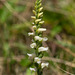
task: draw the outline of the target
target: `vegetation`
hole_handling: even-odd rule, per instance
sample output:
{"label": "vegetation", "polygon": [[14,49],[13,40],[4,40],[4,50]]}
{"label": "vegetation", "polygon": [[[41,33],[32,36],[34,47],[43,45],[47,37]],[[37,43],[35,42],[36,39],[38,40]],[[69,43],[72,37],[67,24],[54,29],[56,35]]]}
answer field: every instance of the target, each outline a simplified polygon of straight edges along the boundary
{"label": "vegetation", "polygon": [[[34,57],[30,58],[28,57],[27,53],[34,53],[34,52],[33,48],[30,48],[30,44],[32,43],[31,39],[32,41],[33,36],[29,37],[28,34],[28,33],[33,31],[32,24],[31,14],[32,15],[33,15],[32,11],[34,8],[35,4],[35,0],[0,0],[0,75],[34,75],[36,74],[29,69],[32,66],[33,62],[32,60],[33,58]],[[43,43],[44,46],[49,48],[48,52],[45,52],[44,54],[44,58],[43,56],[42,61],[47,62],[49,62],[49,65],[47,69],[46,66],[43,70],[43,75],[75,75],[75,0],[42,0],[43,8],[44,6],[43,13],[43,19],[45,22],[42,26],[42,27],[48,29],[43,34],[44,37],[48,37],[48,41],[44,42]]]}

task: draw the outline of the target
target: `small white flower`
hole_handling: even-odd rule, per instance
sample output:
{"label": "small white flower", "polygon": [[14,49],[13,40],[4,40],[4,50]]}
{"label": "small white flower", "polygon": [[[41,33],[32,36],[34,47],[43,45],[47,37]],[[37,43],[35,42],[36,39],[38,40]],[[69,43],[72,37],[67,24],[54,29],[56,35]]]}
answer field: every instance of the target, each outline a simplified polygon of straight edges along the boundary
{"label": "small white flower", "polygon": [[34,37],[35,39],[36,40],[42,41],[43,39],[41,37],[37,36]]}
{"label": "small white flower", "polygon": [[48,47],[39,47],[38,50],[40,52],[49,50],[48,49]]}
{"label": "small white flower", "polygon": [[37,71],[35,70],[37,69],[33,68],[30,67],[31,72],[32,71]]}
{"label": "small white flower", "polygon": [[34,21],[32,24],[34,25]]}
{"label": "small white flower", "polygon": [[33,29],[36,29],[38,27],[34,26],[33,25]]}
{"label": "small white flower", "polygon": [[28,34],[29,36],[34,35],[34,33],[29,32]]}
{"label": "small white flower", "polygon": [[40,28],[39,27],[38,32],[46,31],[46,28]]}
{"label": "small white flower", "polygon": [[42,68],[47,67],[48,67],[49,63],[42,63],[41,66]]}
{"label": "small white flower", "polygon": [[43,41],[47,41],[48,39],[49,38],[45,37],[44,36]]}
{"label": "small white flower", "polygon": [[36,47],[36,43],[32,43],[30,46],[31,48],[35,48]]}
{"label": "small white flower", "polygon": [[28,56],[31,57],[34,55],[27,53]]}
{"label": "small white flower", "polygon": [[37,57],[35,57],[34,60],[36,62],[39,64],[41,63],[41,58]]}

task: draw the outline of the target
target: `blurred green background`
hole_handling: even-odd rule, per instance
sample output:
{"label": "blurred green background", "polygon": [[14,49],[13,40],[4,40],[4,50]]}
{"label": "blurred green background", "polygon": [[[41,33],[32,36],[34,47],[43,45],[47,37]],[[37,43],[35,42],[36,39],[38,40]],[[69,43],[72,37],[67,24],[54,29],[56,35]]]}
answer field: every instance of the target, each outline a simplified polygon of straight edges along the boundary
{"label": "blurred green background", "polygon": [[[29,37],[27,33],[32,31],[32,22],[31,15],[33,15],[32,10],[34,9],[35,1],[36,0],[0,0],[0,75],[35,75],[34,73],[29,70],[29,68],[32,64],[32,61],[29,60],[27,54],[27,53],[31,53],[34,51],[30,48],[29,44],[30,45],[32,37]],[[43,73],[45,73],[42,75],[75,75],[75,0],[43,0],[42,2],[44,9],[44,15],[43,19],[45,22],[45,24],[41,27],[46,27],[47,29],[47,31],[42,35],[48,37],[48,41],[45,43],[43,44],[49,46],[49,52],[44,54],[47,59],[44,58],[44,60],[49,61],[49,64],[50,62],[49,68],[45,68]]]}

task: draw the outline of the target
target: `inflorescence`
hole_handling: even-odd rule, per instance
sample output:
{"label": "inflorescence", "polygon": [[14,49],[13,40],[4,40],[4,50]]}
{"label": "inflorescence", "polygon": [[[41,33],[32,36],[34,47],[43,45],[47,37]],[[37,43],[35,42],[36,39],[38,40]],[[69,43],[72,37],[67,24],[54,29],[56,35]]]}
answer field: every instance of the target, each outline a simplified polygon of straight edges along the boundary
{"label": "inflorescence", "polygon": [[[43,37],[42,33],[47,30],[45,29],[47,28],[41,28],[43,23],[45,22],[42,20],[43,16],[43,11],[42,13],[43,9],[41,1],[43,0],[36,0],[35,7],[34,11],[33,9],[34,16],[31,16],[32,20],[33,18],[33,24],[32,22],[33,26],[33,30],[35,30],[33,32],[29,32],[28,34],[29,36],[33,36],[32,44],[30,44],[30,47],[34,49],[35,51],[35,58],[34,56],[33,60],[35,67],[29,69],[32,71],[36,71],[37,73],[37,75],[42,75],[43,74],[42,71],[44,67],[48,67],[49,63],[45,62],[46,63],[42,62],[42,58],[44,55],[43,56],[44,52],[48,51],[48,47],[43,47],[43,46],[42,42],[45,41],[49,40],[48,39],[47,37]],[[29,54],[27,53],[28,56],[31,57],[33,56],[33,54]]]}

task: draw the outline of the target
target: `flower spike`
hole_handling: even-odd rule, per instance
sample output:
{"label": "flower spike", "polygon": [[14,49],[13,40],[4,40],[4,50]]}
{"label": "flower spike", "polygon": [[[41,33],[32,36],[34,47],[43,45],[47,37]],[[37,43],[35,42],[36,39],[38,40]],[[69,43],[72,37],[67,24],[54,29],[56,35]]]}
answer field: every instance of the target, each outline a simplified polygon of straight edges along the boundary
{"label": "flower spike", "polygon": [[[48,51],[48,47],[43,47],[43,44],[42,43],[43,41],[45,42],[46,41],[49,39],[47,37],[43,37],[42,33],[45,31],[46,31],[46,28],[42,28],[42,25],[44,22],[42,18],[43,18],[43,7],[42,7],[42,3],[41,2],[42,2],[42,0],[36,0],[36,3],[35,3],[35,9],[33,10],[34,16],[31,16],[32,19],[33,19],[33,23],[32,24],[33,24],[33,27],[32,27],[34,31],[34,33],[28,33],[30,37],[30,35],[35,35],[33,36],[32,44],[30,44],[30,46],[33,50],[35,50],[34,54],[35,53],[35,57],[33,57],[33,63],[34,63],[35,68],[30,68],[31,71],[36,71],[37,72],[37,75],[43,75],[43,68],[48,67],[49,63],[44,63],[42,62],[43,53]],[[29,57],[32,56],[32,54],[28,54]],[[36,69],[35,69],[36,68]]]}

